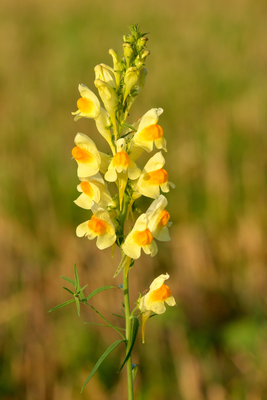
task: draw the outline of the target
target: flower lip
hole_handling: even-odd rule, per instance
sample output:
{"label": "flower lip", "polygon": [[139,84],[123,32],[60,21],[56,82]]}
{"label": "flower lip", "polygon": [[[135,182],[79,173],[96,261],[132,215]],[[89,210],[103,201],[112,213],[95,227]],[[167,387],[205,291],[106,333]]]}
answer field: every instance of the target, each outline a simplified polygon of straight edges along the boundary
{"label": "flower lip", "polygon": [[152,124],[144,128],[139,134],[139,135],[142,140],[151,141],[158,139],[163,137],[163,130],[161,126],[156,124]]}
{"label": "flower lip", "polygon": [[133,239],[136,244],[140,246],[145,246],[152,243],[153,237],[149,229],[146,229],[142,231],[138,231],[138,230],[133,233]]}
{"label": "flower lip", "polygon": [[83,163],[88,163],[92,161],[93,159],[93,155],[87,150],[78,146],[77,146],[72,149],[72,155],[75,160],[80,162]]}
{"label": "flower lip", "polygon": [[155,302],[159,301],[163,301],[169,297],[171,296],[171,291],[167,285],[163,284],[161,284],[163,285],[159,288],[152,291],[150,297],[150,301]]}
{"label": "flower lip", "polygon": [[162,184],[168,181],[168,174],[166,170],[162,168],[157,170],[149,172],[147,175],[147,179],[149,182],[149,183],[153,185],[157,185]]}
{"label": "flower lip", "polygon": [[159,216],[159,220],[158,225],[163,226],[163,227],[167,225],[169,221],[170,217],[170,216],[169,212],[164,209],[163,212],[162,210]]}
{"label": "flower lip", "polygon": [[82,192],[90,197],[92,197],[94,193],[94,192],[90,183],[86,181],[82,181],[80,184],[82,191]]}
{"label": "flower lip", "polygon": [[81,98],[78,99],[77,104],[78,109],[83,113],[88,114],[94,113],[95,107],[93,103],[93,102],[86,98],[81,97]]}
{"label": "flower lip", "polygon": [[93,215],[91,219],[89,220],[88,224],[88,228],[92,231],[98,236],[105,234],[107,232],[108,228],[106,221],[100,219]]}
{"label": "flower lip", "polygon": [[128,154],[124,151],[120,151],[115,155],[113,159],[113,163],[115,167],[120,167],[118,166],[124,167],[124,168],[129,166],[130,162],[130,158]]}

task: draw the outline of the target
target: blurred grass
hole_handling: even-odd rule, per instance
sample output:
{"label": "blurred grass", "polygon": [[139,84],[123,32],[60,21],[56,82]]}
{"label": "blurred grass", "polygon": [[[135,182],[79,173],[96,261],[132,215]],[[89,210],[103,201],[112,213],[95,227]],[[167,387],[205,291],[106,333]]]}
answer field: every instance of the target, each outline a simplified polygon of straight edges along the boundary
{"label": "blurred grass", "polygon": [[[156,259],[143,257],[133,270],[131,288],[133,302],[158,274],[168,271],[171,276],[170,284],[179,306],[149,321],[146,345],[137,344],[133,361],[141,365],[136,384],[136,399],[157,400],[259,400],[267,398],[266,247],[266,216],[267,156],[266,148],[267,96],[266,4],[263,0],[203,1],[139,1],[126,3],[119,0],[109,2],[75,1],[5,0],[0,5],[0,111],[1,115],[0,200],[0,243],[2,256],[0,290],[0,397],[5,400],[102,399],[121,399],[125,392],[125,374],[115,374],[122,356],[119,349],[109,357],[80,396],[79,391],[96,360],[116,336],[113,332],[82,324],[86,321],[100,322],[90,311],[84,310],[80,319],[72,307],[47,315],[47,310],[68,298],[59,275],[72,276],[74,261],[78,265],[82,283],[89,283],[88,291],[110,283],[119,258],[117,253],[112,261],[110,251],[97,252],[93,243],[75,238],[75,226],[87,218],[87,213],[72,203],[77,196],[76,167],[70,156],[74,135],[78,131],[88,134],[103,149],[103,145],[91,120],[74,123],[70,112],[76,109],[78,82],[93,88],[94,66],[101,62],[111,64],[108,48],[121,49],[122,35],[128,32],[126,26],[139,21],[143,30],[150,32],[148,46],[151,51],[147,64],[149,73],[145,89],[133,106],[131,120],[135,120],[153,106],[165,109],[160,121],[168,141],[167,168],[176,188],[168,197],[173,222],[171,243],[162,243]],[[103,313],[117,312],[121,299],[120,290],[101,293],[94,301]]]}

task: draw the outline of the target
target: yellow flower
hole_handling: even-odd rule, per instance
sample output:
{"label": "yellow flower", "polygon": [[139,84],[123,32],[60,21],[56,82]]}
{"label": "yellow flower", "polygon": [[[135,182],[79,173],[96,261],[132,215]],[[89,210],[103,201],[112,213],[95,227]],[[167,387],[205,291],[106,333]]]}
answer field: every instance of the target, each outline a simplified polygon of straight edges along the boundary
{"label": "yellow flower", "polygon": [[100,169],[101,161],[101,156],[94,143],[89,137],[81,133],[77,133],[76,137],[75,137],[74,141],[77,146],[72,149],[72,154],[73,158],[77,161],[78,167],[78,176],[82,178],[92,176],[98,173]]}
{"label": "yellow flower", "polygon": [[74,202],[79,206],[85,209],[91,209],[95,201],[100,207],[105,209],[107,206],[114,205],[110,194],[106,187],[104,181],[99,173],[91,177],[86,178],[82,178],[81,183],[77,187],[78,191],[82,193]]}
{"label": "yellow flower", "polygon": [[141,254],[141,248],[147,254],[151,254],[152,257],[156,255],[158,250],[157,245],[153,239],[152,234],[148,228],[148,218],[146,214],[142,214],[136,221],[134,226],[132,230],[128,235],[125,240],[124,244],[122,245],[122,249],[127,256],[134,259],[138,259]]}
{"label": "yellow flower", "polygon": [[142,343],[146,342],[145,341],[145,326],[147,321],[152,314],[161,314],[166,311],[165,302],[170,306],[174,306],[176,303],[174,298],[171,293],[171,291],[168,286],[164,284],[165,280],[169,279],[169,275],[167,274],[162,274],[154,280],[150,286],[149,290],[150,291],[138,300],[138,306],[142,313]]}
{"label": "yellow flower", "polygon": [[110,182],[114,182],[117,178],[117,174],[122,172],[127,173],[130,179],[133,180],[137,179],[141,175],[141,171],[131,159],[126,151],[126,144],[125,139],[121,138],[121,139],[117,140],[115,144],[116,144],[116,153],[112,159],[109,165],[108,170],[105,175],[105,179]]}
{"label": "yellow flower", "polygon": [[128,178],[128,177],[132,180],[137,179],[140,175],[141,171],[134,162],[129,156],[126,151],[126,144],[125,139],[122,138],[116,141],[116,153],[112,159],[109,165],[108,170],[105,175],[105,179],[110,182],[115,182],[118,178],[119,182],[119,191],[120,209],[121,209],[123,197]]}
{"label": "yellow flower", "polygon": [[116,239],[115,228],[111,220],[108,212],[94,203],[92,207],[93,215],[90,220],[85,222],[81,224],[77,227],[76,232],[77,236],[80,237],[86,236],[90,241],[97,237],[96,246],[101,250],[111,246],[115,243]]}
{"label": "yellow flower", "polygon": [[140,147],[150,153],[153,149],[154,142],[157,149],[162,149],[167,151],[165,138],[163,136],[163,130],[161,126],[157,124],[160,115],[161,115],[163,111],[160,107],[159,109],[153,108],[146,113],[140,120],[137,132],[135,134],[132,139],[130,151],[134,152],[134,146]]}
{"label": "yellow flower", "polygon": [[160,189],[164,192],[169,192],[169,186],[174,187],[176,186],[168,181],[168,173],[163,167],[165,163],[165,160],[161,152],[158,152],[148,161],[143,170],[139,178],[134,187],[136,193],[134,195],[135,199],[141,195],[155,199],[159,197],[160,193]]}
{"label": "yellow flower", "polygon": [[78,109],[76,112],[72,112],[72,115],[75,115],[74,121],[76,121],[81,118],[83,117],[88,118],[92,118],[94,119],[98,117],[100,112],[100,104],[99,100],[95,94],[88,88],[85,85],[81,84],[77,87],[82,97],[78,99],[77,104]]}
{"label": "yellow flower", "polygon": [[171,226],[172,222],[169,222],[170,216],[169,212],[165,208],[168,203],[166,198],[161,194],[156,200],[154,200],[146,212],[148,219],[148,228],[151,232],[154,238],[160,241],[167,241],[171,240],[168,228]]}

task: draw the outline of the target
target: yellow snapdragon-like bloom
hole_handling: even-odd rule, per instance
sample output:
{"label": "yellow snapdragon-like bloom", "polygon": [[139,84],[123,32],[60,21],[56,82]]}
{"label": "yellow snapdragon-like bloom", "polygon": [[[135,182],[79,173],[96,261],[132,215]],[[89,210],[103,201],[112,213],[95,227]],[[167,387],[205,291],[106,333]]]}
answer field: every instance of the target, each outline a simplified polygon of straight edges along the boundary
{"label": "yellow snapdragon-like bloom", "polygon": [[145,343],[145,329],[146,323],[152,314],[161,314],[166,311],[165,302],[170,306],[174,306],[176,303],[174,298],[171,293],[171,291],[168,286],[164,284],[165,280],[169,279],[169,275],[167,273],[161,275],[155,279],[150,286],[149,291],[142,297],[138,301],[138,306],[142,313],[142,342]]}
{"label": "yellow snapdragon-like bloom", "polygon": [[100,112],[100,103],[98,98],[97,97],[89,88],[82,84],[78,85],[78,89],[82,97],[78,99],[77,104],[78,109],[76,112],[72,112],[72,115],[76,115],[75,116],[74,120],[76,121],[82,117],[87,118],[92,118],[94,119],[98,117]]}
{"label": "yellow snapdragon-like bloom", "polygon": [[171,226],[172,222],[169,222],[170,216],[169,212],[165,208],[168,203],[166,198],[161,194],[156,200],[154,200],[146,212],[149,221],[148,228],[151,232],[154,238],[160,241],[170,241],[171,239],[169,235],[169,230],[167,229]]}
{"label": "yellow snapdragon-like bloom", "polygon": [[139,178],[134,187],[135,191],[135,198],[137,198],[141,195],[155,199],[159,197],[160,193],[160,189],[164,192],[169,192],[169,186],[174,187],[176,186],[168,181],[168,173],[163,167],[165,163],[165,160],[161,152],[158,152],[148,161],[143,170]]}
{"label": "yellow snapdragon-like bloom", "polygon": [[89,177],[94,175],[98,173],[100,169],[101,163],[101,157],[99,152],[96,147],[95,143],[87,136],[81,133],[77,133],[76,137],[75,137],[74,141],[76,145],[72,150],[72,154],[73,158],[77,161],[78,167],[78,173],[77,171],[78,176],[82,178],[85,177]]}
{"label": "yellow snapdragon-like bloom", "polygon": [[118,173],[127,173],[129,178],[133,180],[137,179],[141,174],[141,170],[137,167],[135,163],[126,152],[126,144],[125,139],[121,138],[122,139],[117,140],[115,144],[116,144],[116,153],[112,159],[109,165],[108,170],[105,175],[105,179],[110,182],[116,181]]}
{"label": "yellow snapdragon-like bloom", "polygon": [[97,241],[96,243],[97,247],[101,250],[111,246],[115,243],[116,239],[115,228],[111,220],[108,212],[94,203],[92,207],[93,215],[91,219],[81,224],[77,227],[76,232],[77,236],[80,237],[86,236],[90,241],[97,237]]}
{"label": "yellow snapdragon-like bloom", "polygon": [[94,202],[104,209],[108,206],[114,206],[114,204],[110,194],[106,187],[104,181],[99,173],[94,176],[87,178],[82,178],[81,182],[77,188],[81,194],[74,202],[79,206],[85,209],[91,209],[94,203]]}
{"label": "yellow snapdragon-like bloom", "polygon": [[147,151],[147,152],[151,152],[153,149],[154,143],[157,149],[162,149],[167,151],[165,138],[163,136],[163,130],[161,126],[157,124],[160,115],[161,115],[163,111],[160,107],[159,109],[153,108],[146,113],[140,120],[137,131],[132,139],[130,152],[134,152],[134,147],[140,147]]}
{"label": "yellow snapdragon-like bloom", "polygon": [[140,176],[141,170],[137,167],[135,163],[130,157],[126,151],[126,144],[125,139],[122,138],[116,141],[116,153],[109,164],[108,169],[105,175],[105,179],[110,182],[115,182],[118,178],[119,182],[119,192],[120,208],[121,210],[124,192],[127,184],[128,176],[132,180],[136,179]]}
{"label": "yellow snapdragon-like bloom", "polygon": [[124,244],[122,245],[122,249],[126,255],[131,258],[136,259],[140,257],[141,253],[141,248],[147,254],[151,254],[152,257],[156,255],[158,250],[157,246],[153,238],[152,234],[148,228],[148,218],[146,214],[142,214],[136,221],[134,226],[132,230],[128,235],[125,240]]}

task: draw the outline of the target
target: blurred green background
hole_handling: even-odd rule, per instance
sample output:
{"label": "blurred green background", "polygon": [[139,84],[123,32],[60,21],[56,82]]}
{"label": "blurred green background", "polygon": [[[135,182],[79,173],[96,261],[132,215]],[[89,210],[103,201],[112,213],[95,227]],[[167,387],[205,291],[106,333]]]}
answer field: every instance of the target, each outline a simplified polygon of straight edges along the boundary
{"label": "blurred green background", "polygon": [[[83,325],[87,321],[102,322],[89,310],[83,310],[80,319],[73,305],[48,315],[47,310],[69,298],[60,275],[73,277],[73,263],[77,263],[82,284],[88,284],[85,294],[100,286],[121,283],[120,275],[112,282],[119,255],[111,259],[111,250],[99,251],[93,242],[75,237],[76,226],[87,219],[89,213],[72,203],[77,196],[76,162],[70,158],[74,136],[79,131],[89,135],[102,150],[104,141],[98,135],[93,121],[83,119],[74,124],[70,111],[75,111],[79,83],[84,83],[94,90],[94,66],[99,63],[111,64],[109,47],[121,52],[122,35],[128,33],[127,25],[140,22],[142,31],[150,32],[148,46],[152,53],[147,61],[148,76],[146,87],[133,105],[129,122],[133,122],[152,107],[163,107],[164,113],[160,119],[168,145],[166,168],[176,188],[167,195],[172,219],[171,242],[160,244],[156,258],[141,256],[131,274],[131,298],[133,303],[158,274],[168,272],[171,277],[168,283],[178,304],[159,317],[152,318],[147,325],[146,344],[138,337],[132,361],[141,365],[135,384],[136,400],[267,400],[267,326],[266,317],[267,289],[266,248],[267,140],[266,136],[267,116],[267,6],[265,0],[205,0],[125,1],[57,0],[2,0],[0,8],[0,107],[1,119],[0,196],[0,245],[1,249],[0,312],[0,398],[4,400],[71,400],[75,399],[118,400],[126,398],[125,373],[116,374],[123,357],[123,348],[118,348],[107,359],[81,395],[80,389],[100,355],[118,336],[108,329]],[[97,295],[92,302],[105,316],[117,312],[123,295],[119,288]]]}

